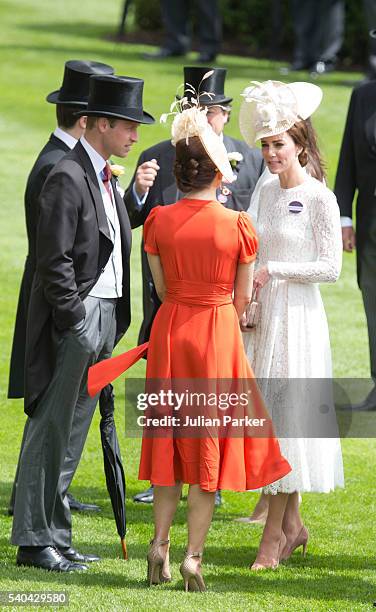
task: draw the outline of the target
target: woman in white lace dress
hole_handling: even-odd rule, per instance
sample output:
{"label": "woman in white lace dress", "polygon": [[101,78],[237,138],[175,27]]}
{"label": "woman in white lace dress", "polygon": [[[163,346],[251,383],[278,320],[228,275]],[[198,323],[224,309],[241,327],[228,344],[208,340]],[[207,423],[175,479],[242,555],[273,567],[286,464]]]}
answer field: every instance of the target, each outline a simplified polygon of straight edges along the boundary
{"label": "woman in white lace dress", "polygon": [[339,211],[335,196],[323,183],[324,174],[314,132],[309,117],[321,102],[322,92],[316,85],[305,83],[284,84],[269,81],[246,89],[240,115],[240,128],[248,144],[260,139],[264,158],[268,168],[275,178],[262,187],[253,212],[260,242],[255,282],[261,307],[261,319],[258,325],[245,336],[246,349],[280,439],[281,451],[292,467],[293,472],[264,490],[269,499],[269,510],[257,558],[251,569],[275,568],[281,560],[287,559],[298,546],[307,547],[308,534],[299,512],[299,492],[328,492],[344,484],[341,448],[337,432],[331,389],[332,365],[327,321],[318,283],[335,282],[340,274],[342,247]]}

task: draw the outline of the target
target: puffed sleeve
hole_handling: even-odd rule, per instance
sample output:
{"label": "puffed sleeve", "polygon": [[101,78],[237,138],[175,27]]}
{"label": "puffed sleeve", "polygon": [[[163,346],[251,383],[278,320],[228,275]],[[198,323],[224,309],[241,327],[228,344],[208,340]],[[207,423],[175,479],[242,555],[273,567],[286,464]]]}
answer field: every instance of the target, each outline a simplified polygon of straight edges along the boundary
{"label": "puffed sleeve", "polygon": [[255,260],[258,247],[258,239],[250,218],[248,214],[240,211],[238,219],[239,241],[239,257],[238,259],[239,263],[248,263]]}
{"label": "puffed sleeve", "polygon": [[144,249],[146,252],[154,255],[158,255],[159,251],[156,238],[156,219],[161,206],[157,206],[152,209],[147,218],[144,224],[143,234],[144,244]]}

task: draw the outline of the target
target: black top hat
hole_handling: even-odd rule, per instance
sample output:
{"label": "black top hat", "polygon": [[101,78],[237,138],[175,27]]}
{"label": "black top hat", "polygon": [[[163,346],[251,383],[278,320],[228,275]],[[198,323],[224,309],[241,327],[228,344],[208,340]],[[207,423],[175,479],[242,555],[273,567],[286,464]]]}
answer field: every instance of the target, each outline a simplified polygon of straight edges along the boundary
{"label": "black top hat", "polygon": [[[227,70],[223,68],[199,67],[184,67],[184,84],[185,89],[184,94],[188,99],[199,96],[199,104],[207,106],[212,105],[224,105],[232,103],[232,98],[227,97],[224,93],[224,87]],[[204,75],[209,72],[213,73],[202,81]],[[204,95],[200,95],[202,91],[212,94],[212,96]],[[193,88],[196,92],[196,96],[189,90]]]}
{"label": "black top hat", "polygon": [[113,75],[114,69],[109,65],[93,61],[71,60],[65,63],[65,68],[63,82],[61,88],[49,94],[46,99],[48,102],[56,104],[73,105],[86,108],[88,101],[90,75]]}
{"label": "black top hat", "polygon": [[154,118],[143,110],[143,104],[142,100],[144,81],[138,78],[118,76],[97,76],[95,75],[90,78],[90,88],[88,105],[86,111],[81,111],[76,115],[98,116],[111,117],[124,119],[144,124],[151,124],[155,122]]}

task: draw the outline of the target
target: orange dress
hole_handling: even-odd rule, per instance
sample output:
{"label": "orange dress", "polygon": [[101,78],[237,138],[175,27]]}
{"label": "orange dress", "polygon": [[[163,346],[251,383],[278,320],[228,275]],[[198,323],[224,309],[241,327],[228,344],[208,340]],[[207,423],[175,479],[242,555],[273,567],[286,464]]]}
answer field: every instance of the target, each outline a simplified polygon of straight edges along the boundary
{"label": "orange dress", "polygon": [[[251,399],[245,413],[259,417],[268,416],[262,401],[244,350],[237,314],[232,301],[232,294],[238,262],[247,263],[256,258],[257,238],[248,216],[225,208],[219,202],[185,198],[170,206],[153,208],[144,226],[145,251],[160,256],[167,288],[165,299],[158,311],[152,327],[147,356],[147,379],[166,381],[202,379],[215,380],[242,380],[242,390],[246,384]],[[281,456],[278,443],[270,426],[267,435],[254,437],[245,426],[243,435],[239,435],[239,427],[234,435],[219,437],[211,427],[202,434],[176,438],[173,427],[167,427],[162,435],[143,436],[139,473],[139,480],[150,480],[153,485],[173,486],[177,480],[190,484],[200,484],[202,489],[211,492],[221,489],[241,491],[258,488],[279,479],[290,471],[289,463]]]}

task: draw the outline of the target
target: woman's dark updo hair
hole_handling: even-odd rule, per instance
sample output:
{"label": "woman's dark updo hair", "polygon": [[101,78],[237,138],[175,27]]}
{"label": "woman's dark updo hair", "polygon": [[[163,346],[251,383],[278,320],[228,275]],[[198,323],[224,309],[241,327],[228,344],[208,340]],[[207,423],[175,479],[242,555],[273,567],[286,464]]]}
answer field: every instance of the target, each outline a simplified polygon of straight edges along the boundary
{"label": "woman's dark updo hair", "polygon": [[186,193],[204,188],[210,185],[216,175],[217,171],[216,167],[206,152],[198,136],[188,138],[188,145],[185,139],[178,141],[176,145],[176,157],[174,165],[174,173],[178,188],[181,192]]}
{"label": "woman's dark updo hair", "polygon": [[298,157],[301,166],[306,167],[309,174],[315,178],[322,182],[326,178],[325,173],[325,167],[318,147],[316,134],[311,121],[309,117],[308,119],[297,122],[291,128],[287,130],[288,134],[292,137],[296,145],[301,146],[302,150]]}

